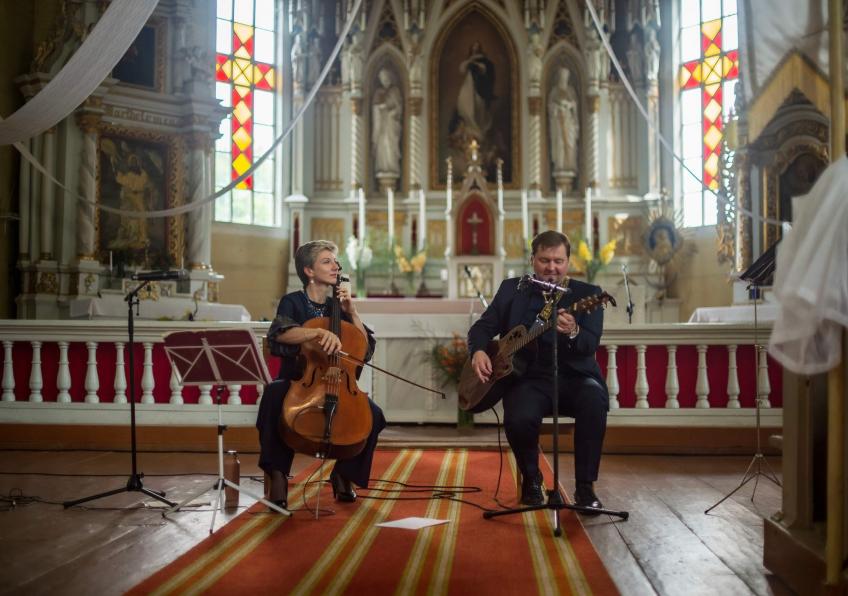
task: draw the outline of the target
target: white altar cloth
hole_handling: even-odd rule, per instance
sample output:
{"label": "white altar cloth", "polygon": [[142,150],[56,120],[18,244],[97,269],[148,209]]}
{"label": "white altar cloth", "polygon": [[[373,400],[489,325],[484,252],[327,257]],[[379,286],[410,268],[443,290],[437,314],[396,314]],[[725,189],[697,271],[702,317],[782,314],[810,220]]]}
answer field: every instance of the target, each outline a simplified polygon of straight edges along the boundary
{"label": "white altar cloth", "polygon": [[[124,319],[127,315],[127,306],[123,296],[119,294],[105,294],[101,297],[78,298],[71,301],[69,306],[71,319]],[[194,312],[195,306],[194,302],[187,298],[161,297],[157,300],[141,300],[138,319],[159,320],[187,320],[189,314]],[[195,321],[232,321],[247,322],[251,321],[251,315],[243,305],[200,302],[194,315]]]}
{"label": "white altar cloth", "polygon": [[[754,304],[745,304],[722,307],[701,307],[695,309],[688,322],[693,323],[754,323]],[[762,303],[757,305],[757,322],[773,322],[776,318],[778,310],[778,305],[774,303]]]}

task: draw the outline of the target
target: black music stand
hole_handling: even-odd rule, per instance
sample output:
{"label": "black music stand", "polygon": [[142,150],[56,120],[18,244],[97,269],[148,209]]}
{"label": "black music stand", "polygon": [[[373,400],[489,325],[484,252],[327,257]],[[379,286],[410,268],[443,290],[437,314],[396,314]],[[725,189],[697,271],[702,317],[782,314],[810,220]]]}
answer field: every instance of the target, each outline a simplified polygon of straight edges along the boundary
{"label": "black music stand", "polygon": [[[558,341],[556,325],[553,325],[548,333],[553,335],[552,350],[553,361],[552,372],[552,407],[553,429],[552,444],[553,474],[552,489],[548,491],[548,502],[543,504],[493,511],[485,511],[483,515],[484,519],[544,509],[551,509],[554,514],[554,536],[558,537],[562,535],[559,510],[566,509],[588,514],[607,514],[627,520],[629,516],[629,512],[587,507],[566,503],[560,490],[559,477],[559,422],[558,399]],[[528,281],[553,292],[562,290],[563,294],[568,292],[568,288],[563,288],[555,284],[529,278]],[[555,304],[554,311],[551,316],[557,316]]]}
{"label": "black music stand", "polygon": [[750,498],[753,503],[760,476],[781,487],[781,483],[762,452],[761,442],[760,385],[759,365],[760,351],[762,347],[759,343],[757,307],[758,302],[761,297],[761,287],[773,285],[774,276],[776,265],[776,250],[777,242],[770,247],[744,271],[740,275],[740,279],[750,282],[747,288],[754,302],[754,321],[755,377],[755,404],[756,420],[755,424],[756,442],[756,450],[739,484],[716,503],[703,512],[707,514],[738,491],[752,480],[756,481]]}
{"label": "black music stand", "polygon": [[125,486],[120,488],[62,503],[65,509],[90,501],[125,492],[139,492],[156,499],[170,506],[174,506],[174,503],[164,498],[166,493],[145,488],[142,481],[143,473],[138,473],[137,458],[136,423],[135,408],[135,386],[134,375],[135,371],[133,342],[134,336],[134,322],[133,307],[139,308],[138,293],[149,284],[151,280],[145,280],[127,294],[124,298],[128,305],[128,345],[129,389],[131,444],[131,460],[132,470]]}
{"label": "black music stand", "polygon": [[209,533],[213,532],[215,519],[219,508],[223,508],[221,495],[225,486],[244,493],[280,513],[291,515],[289,511],[225,478],[224,469],[223,434],[227,427],[222,422],[222,412],[221,395],[224,385],[241,384],[270,384],[272,380],[253,332],[248,329],[230,329],[208,330],[169,332],[164,338],[166,355],[176,371],[182,385],[216,385],[218,454],[219,474],[214,484],[163,512],[163,517],[178,510],[210,489],[217,491]]}

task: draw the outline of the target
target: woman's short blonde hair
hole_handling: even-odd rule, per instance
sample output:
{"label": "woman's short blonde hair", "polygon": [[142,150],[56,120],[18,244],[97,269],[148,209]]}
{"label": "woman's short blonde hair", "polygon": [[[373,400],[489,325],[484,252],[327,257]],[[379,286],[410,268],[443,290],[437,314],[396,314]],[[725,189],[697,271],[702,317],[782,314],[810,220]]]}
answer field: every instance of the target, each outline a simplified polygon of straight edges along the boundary
{"label": "woman's short blonde hair", "polygon": [[302,282],[304,287],[308,285],[309,279],[304,270],[307,267],[312,268],[320,253],[325,250],[329,250],[335,254],[338,252],[338,247],[334,242],[327,240],[315,240],[302,245],[296,250],[295,257],[295,264],[297,275]]}

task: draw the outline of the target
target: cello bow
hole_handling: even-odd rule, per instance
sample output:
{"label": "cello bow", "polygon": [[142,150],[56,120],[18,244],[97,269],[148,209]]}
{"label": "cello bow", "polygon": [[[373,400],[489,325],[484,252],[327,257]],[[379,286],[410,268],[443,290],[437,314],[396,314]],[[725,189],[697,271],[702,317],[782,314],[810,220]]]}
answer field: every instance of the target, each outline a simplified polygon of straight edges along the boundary
{"label": "cello bow", "polygon": [[397,379],[424,390],[430,392],[440,395],[442,399],[446,399],[446,394],[443,392],[417,383],[391,372],[369,362],[366,362],[355,357],[343,351],[339,351],[340,356],[362,366],[368,366],[378,371]]}

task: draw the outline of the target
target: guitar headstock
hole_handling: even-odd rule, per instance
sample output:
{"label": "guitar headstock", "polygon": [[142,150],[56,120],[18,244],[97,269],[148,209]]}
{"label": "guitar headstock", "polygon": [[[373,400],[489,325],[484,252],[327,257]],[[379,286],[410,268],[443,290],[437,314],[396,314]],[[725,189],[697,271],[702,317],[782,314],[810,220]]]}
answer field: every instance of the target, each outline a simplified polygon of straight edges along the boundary
{"label": "guitar headstock", "polygon": [[590,296],[582,299],[573,304],[572,309],[573,307],[574,312],[584,312],[589,313],[599,308],[603,308],[608,303],[617,306],[615,299],[605,291],[603,291],[599,294]]}

